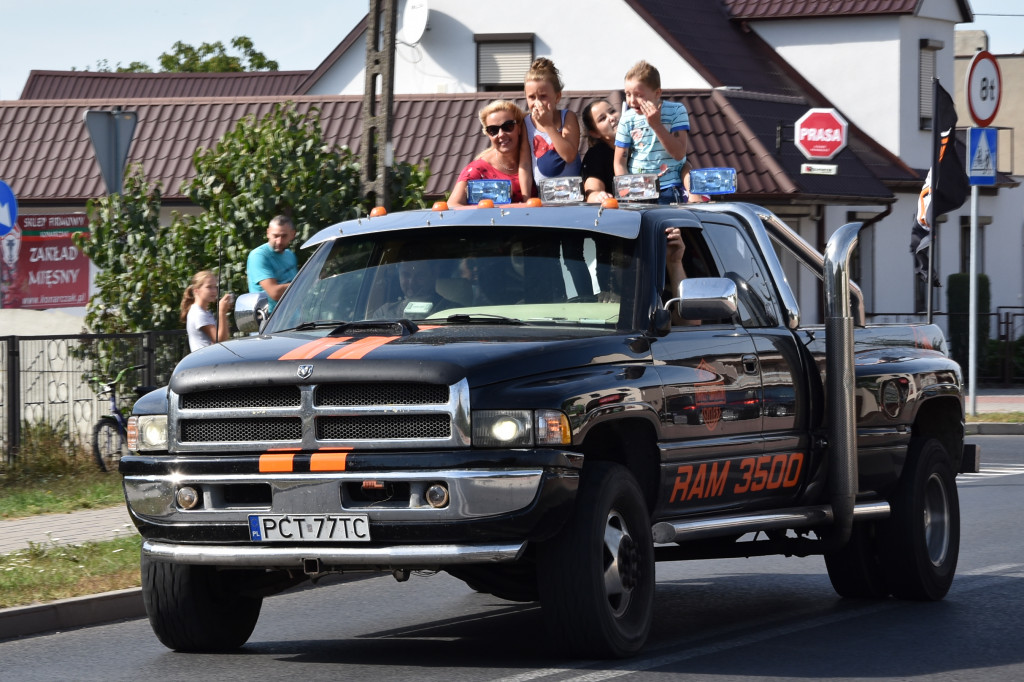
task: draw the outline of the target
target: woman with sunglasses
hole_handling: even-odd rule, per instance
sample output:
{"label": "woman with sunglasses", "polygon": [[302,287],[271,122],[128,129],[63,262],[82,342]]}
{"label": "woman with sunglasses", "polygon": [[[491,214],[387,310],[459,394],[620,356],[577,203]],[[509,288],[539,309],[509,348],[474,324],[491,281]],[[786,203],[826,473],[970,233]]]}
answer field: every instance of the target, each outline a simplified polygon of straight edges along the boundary
{"label": "woman with sunglasses", "polygon": [[515,103],[505,100],[495,100],[482,109],[478,114],[484,131],[490,142],[490,147],[473,160],[461,172],[447,202],[449,206],[463,206],[468,204],[467,184],[469,180],[484,179],[503,179],[511,181],[511,202],[516,203],[524,201],[519,178],[521,137],[524,115],[522,111]]}

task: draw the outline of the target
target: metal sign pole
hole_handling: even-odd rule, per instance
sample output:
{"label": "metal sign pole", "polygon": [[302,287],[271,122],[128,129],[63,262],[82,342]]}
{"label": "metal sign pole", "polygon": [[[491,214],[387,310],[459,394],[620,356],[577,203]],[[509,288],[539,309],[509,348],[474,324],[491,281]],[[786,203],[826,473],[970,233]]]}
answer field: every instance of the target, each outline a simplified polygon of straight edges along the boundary
{"label": "metal sign pole", "polygon": [[969,347],[968,370],[968,389],[969,401],[968,410],[971,415],[976,415],[976,389],[977,307],[977,234],[979,189],[977,185],[972,185],[971,190],[970,254],[969,261]]}

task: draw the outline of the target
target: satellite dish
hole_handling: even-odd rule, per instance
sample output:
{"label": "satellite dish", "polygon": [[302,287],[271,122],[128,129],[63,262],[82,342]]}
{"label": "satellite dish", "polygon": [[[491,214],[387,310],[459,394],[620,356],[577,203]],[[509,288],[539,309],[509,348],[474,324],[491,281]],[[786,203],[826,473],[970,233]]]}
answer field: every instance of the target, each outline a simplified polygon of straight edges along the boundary
{"label": "satellite dish", "polygon": [[427,0],[401,0],[397,20],[396,41],[407,44],[415,44],[419,42],[426,28],[429,11]]}

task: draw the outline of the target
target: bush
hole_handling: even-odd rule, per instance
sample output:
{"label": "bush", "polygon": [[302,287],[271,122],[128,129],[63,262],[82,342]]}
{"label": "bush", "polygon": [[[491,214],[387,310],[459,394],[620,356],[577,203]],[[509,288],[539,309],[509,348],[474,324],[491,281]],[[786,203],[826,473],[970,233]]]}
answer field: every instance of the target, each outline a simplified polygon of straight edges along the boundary
{"label": "bush", "polygon": [[[957,273],[949,276],[947,283],[949,320],[949,340],[953,359],[960,364],[966,375],[968,367],[969,351],[969,304],[970,298],[969,275],[965,273]],[[976,363],[979,373],[984,373],[986,357],[990,335],[990,311],[991,305],[989,279],[985,274],[977,274],[977,330]]]}
{"label": "bush", "polygon": [[15,460],[2,469],[3,476],[0,480],[0,486],[50,480],[81,472],[85,469],[92,471],[97,468],[92,457],[65,424],[54,425],[47,422],[31,423],[23,421],[21,427],[21,443]]}

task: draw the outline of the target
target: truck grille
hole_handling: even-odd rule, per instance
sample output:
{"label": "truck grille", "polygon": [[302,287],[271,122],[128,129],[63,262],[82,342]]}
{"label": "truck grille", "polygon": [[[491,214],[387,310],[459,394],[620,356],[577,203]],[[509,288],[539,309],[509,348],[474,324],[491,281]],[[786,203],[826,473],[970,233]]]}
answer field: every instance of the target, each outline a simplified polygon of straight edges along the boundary
{"label": "truck grille", "polygon": [[264,443],[313,450],[323,447],[351,447],[365,450],[420,449],[443,447],[468,447],[470,443],[469,402],[468,383],[464,379],[451,386],[411,382],[363,382],[282,386],[236,386],[171,396],[169,422],[171,433],[178,436],[171,450],[180,447],[188,452],[253,450]]}
{"label": "truck grille", "polygon": [[181,395],[178,400],[182,409],[189,409],[253,408],[268,407],[299,407],[301,398],[298,386],[273,386],[271,387],[262,387],[258,390],[250,388],[225,389],[213,390]]}
{"label": "truck grille", "polygon": [[292,441],[302,439],[302,419],[296,418],[201,420],[188,419],[181,422],[181,441],[188,442],[220,441],[224,442],[263,441]]}
{"label": "truck grille", "polygon": [[451,421],[447,414],[433,415],[424,415],[353,417],[325,417],[317,420],[317,440],[415,439],[420,438],[448,438],[451,434]]}
{"label": "truck grille", "polygon": [[314,393],[314,405],[319,406],[373,406],[388,405],[447,404],[449,397],[449,388],[443,385],[421,384],[390,384],[365,383],[361,384],[334,384],[318,386]]}

